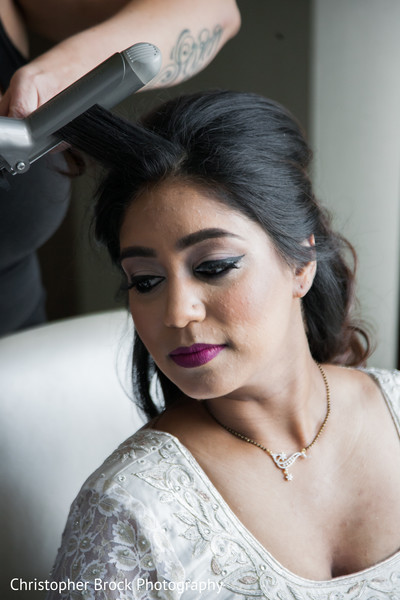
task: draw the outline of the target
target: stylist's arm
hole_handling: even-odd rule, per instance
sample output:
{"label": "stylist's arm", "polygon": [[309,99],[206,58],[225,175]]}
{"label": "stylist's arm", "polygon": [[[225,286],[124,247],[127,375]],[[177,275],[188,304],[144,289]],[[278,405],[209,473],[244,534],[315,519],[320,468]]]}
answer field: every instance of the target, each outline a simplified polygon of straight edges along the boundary
{"label": "stylist's arm", "polygon": [[189,78],[204,68],[214,57],[225,43],[237,32],[240,25],[240,16],[234,0],[204,0],[200,3],[193,0],[100,0],[96,1],[68,0],[58,0],[56,10],[51,0],[18,0],[28,29],[56,43],[56,45],[15,72],[6,91],[0,101],[0,116],[24,117],[114,53],[121,51],[135,43],[145,41],[153,43],[160,48],[163,58],[160,75],[149,86],[171,86]]}

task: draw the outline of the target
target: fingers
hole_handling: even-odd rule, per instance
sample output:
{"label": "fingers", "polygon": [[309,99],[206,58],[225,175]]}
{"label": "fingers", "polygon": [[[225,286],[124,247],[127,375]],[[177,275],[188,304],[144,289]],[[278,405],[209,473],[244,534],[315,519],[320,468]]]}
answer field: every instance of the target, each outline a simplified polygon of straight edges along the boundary
{"label": "fingers", "polygon": [[70,57],[65,52],[59,61],[60,53],[58,52],[55,58],[49,51],[16,71],[12,77],[8,88],[0,102],[0,116],[5,116],[17,118],[24,118],[68,86],[92,68],[91,64],[86,65],[81,61],[76,61],[74,56]]}
{"label": "fingers", "polygon": [[6,116],[17,118],[24,118],[36,109],[39,104],[39,99],[36,81],[23,67],[15,72],[12,78],[11,78],[9,87],[4,96],[5,98],[7,95],[7,105],[5,104],[4,109],[8,110]]}
{"label": "fingers", "polygon": [[0,116],[5,116],[17,118],[23,118],[27,116],[58,92],[60,85],[56,78],[49,74],[38,71],[32,69],[30,64],[17,70],[12,77],[8,88],[0,101]]}

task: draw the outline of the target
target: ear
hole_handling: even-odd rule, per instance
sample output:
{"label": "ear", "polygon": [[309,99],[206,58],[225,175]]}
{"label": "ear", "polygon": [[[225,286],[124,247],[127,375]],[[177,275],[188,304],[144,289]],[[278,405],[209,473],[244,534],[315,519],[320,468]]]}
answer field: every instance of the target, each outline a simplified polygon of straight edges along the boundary
{"label": "ear", "polygon": [[[295,268],[294,276],[293,297],[301,298],[305,296],[310,289],[312,285],[315,276],[317,265],[316,260],[312,260],[305,265],[301,267]],[[315,247],[315,238],[313,233],[308,239],[303,242],[303,245],[311,247]]]}

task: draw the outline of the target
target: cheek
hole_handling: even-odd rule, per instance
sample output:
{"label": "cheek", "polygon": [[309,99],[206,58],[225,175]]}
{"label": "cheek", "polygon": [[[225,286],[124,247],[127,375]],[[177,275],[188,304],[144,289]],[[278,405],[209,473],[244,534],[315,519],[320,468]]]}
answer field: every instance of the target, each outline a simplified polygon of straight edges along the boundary
{"label": "cheek", "polygon": [[254,312],[256,305],[253,298],[249,295],[244,293],[240,286],[237,286],[237,288],[233,288],[230,293],[220,300],[218,307],[221,318],[223,318],[231,324],[248,322],[252,320],[254,316]]}
{"label": "cheek", "polygon": [[274,292],[273,286],[268,284],[264,279],[255,277],[252,272],[235,282],[230,288],[222,303],[222,308],[232,321],[245,321],[250,323],[254,320],[258,320],[260,314],[270,302],[270,299]]}
{"label": "cheek", "polygon": [[285,281],[267,277],[263,279],[248,278],[234,284],[226,295],[220,298],[218,304],[218,312],[220,319],[224,321],[233,337],[232,341],[255,348],[265,344],[266,336],[270,339],[278,339],[286,321],[290,318],[292,299],[291,286]]}
{"label": "cheek", "polygon": [[258,284],[248,278],[244,278],[231,286],[228,292],[220,294],[214,303],[214,308],[219,321],[225,323],[229,330],[233,328],[232,334],[240,333],[242,339],[249,336],[259,324],[261,316],[265,316],[268,294],[267,286]]}

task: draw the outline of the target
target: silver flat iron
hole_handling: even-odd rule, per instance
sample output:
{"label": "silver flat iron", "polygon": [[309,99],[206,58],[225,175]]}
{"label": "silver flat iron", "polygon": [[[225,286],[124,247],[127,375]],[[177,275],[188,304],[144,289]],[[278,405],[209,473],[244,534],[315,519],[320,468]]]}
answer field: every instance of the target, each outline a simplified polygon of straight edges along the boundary
{"label": "silver flat iron", "polygon": [[97,103],[108,109],[113,107],[125,98],[141,89],[157,75],[161,66],[161,54],[158,48],[148,43],[138,43],[120,53],[116,53],[40,107],[30,115],[23,119],[0,117],[0,172],[5,170],[14,175],[26,172],[32,163],[60,144],[63,140],[52,134]]}

